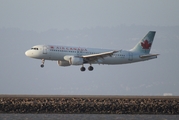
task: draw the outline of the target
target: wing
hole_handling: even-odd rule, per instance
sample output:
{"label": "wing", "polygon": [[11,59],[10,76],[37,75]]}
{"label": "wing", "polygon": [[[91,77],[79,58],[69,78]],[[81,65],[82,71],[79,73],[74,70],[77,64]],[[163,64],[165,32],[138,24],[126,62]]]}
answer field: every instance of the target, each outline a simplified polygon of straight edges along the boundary
{"label": "wing", "polygon": [[94,62],[98,60],[99,59],[104,59],[104,57],[110,56],[110,57],[115,53],[119,51],[108,51],[110,52],[106,52],[95,54],[86,55],[82,56],[83,59],[90,63],[90,62]]}

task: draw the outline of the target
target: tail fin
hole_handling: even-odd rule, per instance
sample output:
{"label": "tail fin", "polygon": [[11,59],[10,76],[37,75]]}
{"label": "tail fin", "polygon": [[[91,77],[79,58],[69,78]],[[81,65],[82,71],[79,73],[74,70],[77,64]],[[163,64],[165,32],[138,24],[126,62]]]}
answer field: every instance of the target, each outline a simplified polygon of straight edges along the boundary
{"label": "tail fin", "polygon": [[153,40],[156,32],[154,31],[149,31],[147,35],[139,42],[138,42],[136,46],[129,51],[144,53],[145,54],[149,54],[150,52],[150,48],[151,50]]}

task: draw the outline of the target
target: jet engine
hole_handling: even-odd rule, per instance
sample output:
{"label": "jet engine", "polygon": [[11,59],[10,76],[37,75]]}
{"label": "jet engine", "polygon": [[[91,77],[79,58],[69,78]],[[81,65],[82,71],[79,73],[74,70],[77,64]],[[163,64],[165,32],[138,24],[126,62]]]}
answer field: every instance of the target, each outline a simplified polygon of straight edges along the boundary
{"label": "jet engine", "polygon": [[61,66],[70,66],[69,62],[67,61],[57,61],[58,65]]}
{"label": "jet engine", "polygon": [[84,62],[83,58],[79,57],[77,57],[71,56],[69,59],[69,63],[72,65],[82,65]]}

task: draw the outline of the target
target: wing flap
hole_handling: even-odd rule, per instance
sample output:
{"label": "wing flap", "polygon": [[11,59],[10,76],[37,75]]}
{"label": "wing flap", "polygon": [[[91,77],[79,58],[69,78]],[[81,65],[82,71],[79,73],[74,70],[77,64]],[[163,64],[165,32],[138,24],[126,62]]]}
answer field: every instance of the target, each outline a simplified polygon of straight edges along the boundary
{"label": "wing flap", "polygon": [[85,55],[81,57],[88,61],[95,61],[99,59],[104,59],[104,57],[110,56],[110,57],[115,53],[119,51],[108,51],[110,52],[105,52],[97,54],[95,54]]}

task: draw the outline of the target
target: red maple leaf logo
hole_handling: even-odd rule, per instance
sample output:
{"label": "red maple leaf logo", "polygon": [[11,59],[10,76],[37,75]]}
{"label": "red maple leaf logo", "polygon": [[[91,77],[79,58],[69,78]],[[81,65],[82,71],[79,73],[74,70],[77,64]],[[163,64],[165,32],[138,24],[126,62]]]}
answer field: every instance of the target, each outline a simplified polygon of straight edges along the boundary
{"label": "red maple leaf logo", "polygon": [[51,45],[51,49],[54,49],[53,45],[52,47]]}
{"label": "red maple leaf logo", "polygon": [[146,40],[143,42],[141,42],[141,47],[142,45],[143,49],[149,49],[151,47],[151,43],[150,43]]}

